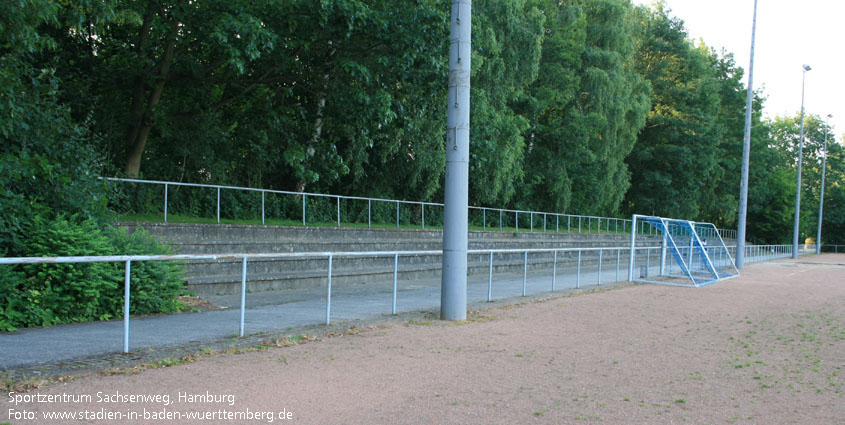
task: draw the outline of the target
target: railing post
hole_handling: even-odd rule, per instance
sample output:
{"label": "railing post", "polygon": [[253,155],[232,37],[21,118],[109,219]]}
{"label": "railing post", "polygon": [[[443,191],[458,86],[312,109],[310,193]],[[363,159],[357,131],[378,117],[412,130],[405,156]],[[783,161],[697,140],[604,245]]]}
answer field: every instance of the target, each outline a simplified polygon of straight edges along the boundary
{"label": "railing post", "polygon": [[617,254],[616,271],[615,282],[619,283],[619,274],[621,255],[621,249],[617,248]]}
{"label": "railing post", "polygon": [[599,248],[598,264],[597,283],[599,287],[601,283],[601,276],[602,256],[603,250]]}
{"label": "railing post", "polygon": [[262,225],[266,224],[265,223],[265,191],[262,190],[261,193],[261,198],[262,204],[261,202],[262,208],[261,213],[262,221]]}
{"label": "railing post", "polygon": [[582,217],[580,216],[578,216],[578,233],[581,233],[582,229]]}
{"label": "railing post", "polygon": [[516,211],[515,214],[515,225],[516,231],[518,234],[519,229],[518,224],[518,211]]}
{"label": "railing post", "polygon": [[397,252],[394,256],[394,262],[393,285],[393,291],[392,310],[392,314],[395,315],[397,314],[397,302],[398,280],[398,258],[399,254]]}
{"label": "railing post", "polygon": [[527,276],[527,261],[528,253],[526,250],[524,253],[524,266],[523,281],[522,292],[522,296],[526,296]]}
{"label": "railing post", "polygon": [[219,225],[220,221],[220,191],[221,191],[220,187],[217,187],[217,222]]}
{"label": "railing post", "polygon": [[556,288],[556,270],[557,254],[557,250],[553,250],[553,268],[552,291],[554,292]]}
{"label": "railing post", "polygon": [[576,278],[576,289],[580,288],[580,279],[581,259],[581,251],[582,250],[578,249],[577,261]]}
{"label": "railing post", "polygon": [[636,215],[634,215],[631,220],[632,224],[632,228],[630,242],[629,266],[628,277],[628,281],[634,281],[635,254],[635,248],[636,234],[635,230],[636,226]]}
{"label": "railing post", "polygon": [[421,205],[421,218],[422,228],[424,231],[425,227],[425,205],[423,202]]}
{"label": "railing post", "polygon": [[559,216],[560,215],[556,214],[556,233],[559,233]]}
{"label": "railing post", "polygon": [[130,326],[129,322],[130,318],[130,289],[131,261],[127,260],[125,264],[124,299],[124,336],[123,353],[129,353],[129,344]]}
{"label": "railing post", "polygon": [[493,252],[491,251],[489,255],[488,276],[488,294],[487,301],[490,302],[492,301],[492,287],[493,265]]}
{"label": "railing post", "polygon": [[332,282],[333,254],[328,254],[328,273],[327,290],[326,313],[326,325],[330,325],[331,304]]}
{"label": "railing post", "polygon": [[543,213],[543,232],[546,232],[547,222],[547,214],[545,213]]}
{"label": "railing post", "polygon": [[168,211],[168,185],[169,184],[165,183],[164,188],[164,222],[167,223]]}
{"label": "railing post", "polygon": [[304,192],[302,195],[302,220],[303,226],[306,226],[306,195]]}
{"label": "railing post", "polygon": [[533,232],[533,211],[531,212],[529,212],[530,230],[530,232]]}
{"label": "railing post", "polygon": [[340,228],[341,226],[341,217],[340,204],[340,200],[341,198],[339,196],[336,198],[337,202],[337,227]]}
{"label": "railing post", "polygon": [[499,227],[501,232],[503,229],[503,222],[502,224],[503,218],[503,212],[501,209],[499,212]]}
{"label": "railing post", "polygon": [[245,324],[245,305],[246,301],[247,265],[247,256],[244,256],[242,262],[241,289],[240,319],[239,334],[240,338],[244,336]]}
{"label": "railing post", "polygon": [[400,226],[400,220],[399,216],[400,212],[399,213],[400,207],[398,200],[396,203],[396,225],[398,230]]}
{"label": "railing post", "polygon": [[486,208],[482,208],[483,216],[483,230],[487,231],[486,230]]}
{"label": "railing post", "polygon": [[371,199],[368,199],[368,228],[371,228]]}

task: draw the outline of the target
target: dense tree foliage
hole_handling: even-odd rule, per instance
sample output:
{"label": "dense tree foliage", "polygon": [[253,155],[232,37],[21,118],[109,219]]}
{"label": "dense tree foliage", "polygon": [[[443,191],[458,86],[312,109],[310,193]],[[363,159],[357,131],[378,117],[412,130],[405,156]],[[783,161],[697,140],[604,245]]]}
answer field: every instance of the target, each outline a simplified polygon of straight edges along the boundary
{"label": "dense tree foliage", "polygon": [[639,11],[644,29],[638,50],[637,69],[652,86],[652,106],[644,128],[639,135],[636,148],[628,158],[629,165],[633,171],[631,190],[626,194],[628,210],[671,217],[700,217],[705,203],[710,201],[713,194],[713,184],[718,178],[717,150],[722,135],[718,123],[720,103],[718,79],[705,46],[694,47],[688,38],[681,21],[666,14],[665,10],[659,9],[652,11]]}
{"label": "dense tree foliage", "polygon": [[529,112],[532,122],[527,150],[526,204],[554,211],[576,211],[589,214],[615,214],[629,185],[630,174],[624,159],[632,150],[650,104],[648,86],[633,68],[635,23],[631,18],[631,5],[621,1],[608,0],[591,2],[581,5],[549,1],[544,3],[548,28],[543,50],[540,77],[533,86]]}
{"label": "dense tree foliage", "polygon": [[[55,218],[59,212],[105,225],[109,217],[98,175],[139,175],[156,179],[436,201],[443,195],[449,5],[448,0],[162,0],[102,1],[14,0],[0,4],[0,179],[0,249],[11,255],[21,246],[21,229],[38,214]],[[683,23],[663,6],[636,7],[627,0],[476,0],[473,5],[472,107],[470,201],[474,204],[573,213],[622,216],[637,212],[712,221],[721,227],[735,227],[745,106],[744,73],[730,54],[690,40]],[[748,234],[755,242],[789,240],[795,175],[795,118],[762,120],[763,95],[759,92],[754,104]],[[819,146],[827,129],[816,117],[809,117],[802,235],[813,235],[818,194]],[[826,199],[830,241],[844,242],[843,192],[841,144],[831,143]]]}
{"label": "dense tree foliage", "polygon": [[[73,7],[47,0],[26,2],[4,2],[0,7],[0,83],[0,256],[34,256],[163,253],[168,250],[141,232],[130,236],[106,227],[112,220],[103,186],[96,178],[103,170],[100,136],[92,131],[93,123],[90,114],[75,118],[59,93],[76,81],[61,76],[65,63],[54,53],[64,48],[58,28],[79,34],[92,27],[121,19],[105,1],[73,2]],[[20,327],[110,318],[121,312],[122,272],[117,264],[0,267],[0,332]],[[145,288],[134,288],[131,311],[142,314],[173,311],[180,307],[175,298],[181,290],[180,271],[175,265],[152,264],[135,271],[134,277],[146,281]]]}
{"label": "dense tree foliage", "polygon": [[[843,241],[841,230],[843,228],[842,213],[838,208],[842,204],[842,187],[845,182],[841,179],[842,165],[842,145],[838,143],[830,143],[835,136],[820,117],[808,114],[805,118],[802,176],[802,187],[800,229],[801,241],[806,237],[815,239],[817,231],[825,134],[828,140],[828,155],[825,194],[825,213],[823,238],[829,241]],[[780,154],[780,166],[786,169],[784,173],[788,179],[788,188],[782,196],[788,205],[788,218],[794,219],[795,191],[798,155],[798,148],[800,141],[800,114],[792,117],[776,117],[771,123],[770,139],[773,149]],[[791,237],[791,229],[785,234]]]}

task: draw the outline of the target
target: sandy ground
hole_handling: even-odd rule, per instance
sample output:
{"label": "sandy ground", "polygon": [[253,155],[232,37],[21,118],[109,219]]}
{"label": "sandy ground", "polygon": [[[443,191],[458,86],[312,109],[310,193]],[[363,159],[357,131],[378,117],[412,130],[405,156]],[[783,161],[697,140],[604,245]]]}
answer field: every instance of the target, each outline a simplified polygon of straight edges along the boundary
{"label": "sandy ground", "polygon": [[[97,376],[49,386],[27,394],[4,395],[0,423],[12,414],[11,424],[135,423],[224,424],[274,423],[341,424],[600,424],[666,423],[845,424],[845,398],[843,394],[845,359],[845,255],[832,255],[748,266],[740,278],[697,289],[650,285],[632,286],[581,296],[557,297],[476,312],[467,323],[456,324],[424,319],[366,329],[358,334],[327,338],[301,345],[245,354],[209,356],[199,362],[146,371],[136,375]],[[85,421],[41,419],[45,413],[87,411],[93,414],[139,415],[137,420],[118,419]],[[207,414],[209,419],[156,419],[151,415],[192,413]],[[124,397],[139,395],[170,397],[160,401],[134,401]],[[24,412],[35,414],[37,420],[13,419]],[[15,403],[15,398],[39,396],[43,399]],[[269,411],[273,418],[254,416]],[[73,400],[81,394],[91,400]]]}

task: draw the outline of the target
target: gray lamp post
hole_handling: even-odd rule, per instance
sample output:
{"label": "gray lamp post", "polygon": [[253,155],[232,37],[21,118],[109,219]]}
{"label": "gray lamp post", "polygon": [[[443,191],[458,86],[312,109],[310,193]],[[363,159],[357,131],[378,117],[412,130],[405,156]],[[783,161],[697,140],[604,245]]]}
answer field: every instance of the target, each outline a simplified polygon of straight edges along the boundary
{"label": "gray lamp post", "polygon": [[739,270],[744,267],[745,257],[746,225],[749,178],[749,168],[750,146],[753,97],[754,48],[755,43],[757,5],[757,0],[755,0],[752,27],[752,34],[748,80],[743,150],[742,156],[741,183],[739,203],[737,237],[736,266]]}
{"label": "gray lamp post", "polygon": [[827,119],[832,118],[832,114],[828,114],[825,121],[824,133],[825,131],[824,140],[824,151],[821,183],[819,211],[818,226],[816,242],[816,253],[817,255],[821,253],[821,237],[823,217],[823,209],[824,195],[825,181],[826,167],[827,145],[828,121]]}
{"label": "gray lamp post", "polygon": [[794,259],[798,258],[799,223],[800,219],[800,201],[801,187],[802,165],[804,134],[804,93],[806,72],[811,70],[810,65],[803,65],[802,80],[801,122],[800,127],[799,153],[798,155],[797,174],[796,200],[794,222],[793,236],[792,253],[792,258]]}

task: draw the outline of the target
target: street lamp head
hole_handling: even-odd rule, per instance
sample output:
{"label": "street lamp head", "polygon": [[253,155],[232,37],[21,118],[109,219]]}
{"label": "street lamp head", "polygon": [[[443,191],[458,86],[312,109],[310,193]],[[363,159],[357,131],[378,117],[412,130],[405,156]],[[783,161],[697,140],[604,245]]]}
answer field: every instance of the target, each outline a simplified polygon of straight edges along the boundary
{"label": "street lamp head", "polygon": [[812,68],[809,65],[805,64],[803,66],[804,71],[811,71]]}

